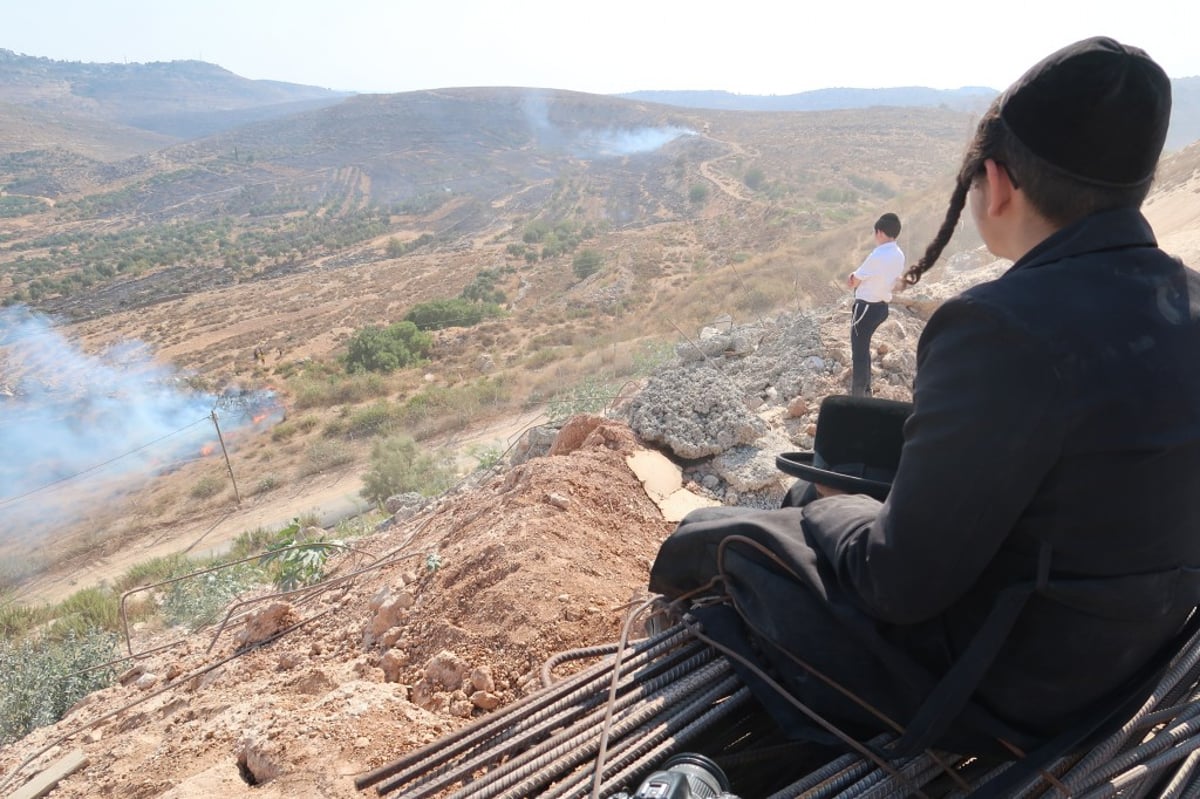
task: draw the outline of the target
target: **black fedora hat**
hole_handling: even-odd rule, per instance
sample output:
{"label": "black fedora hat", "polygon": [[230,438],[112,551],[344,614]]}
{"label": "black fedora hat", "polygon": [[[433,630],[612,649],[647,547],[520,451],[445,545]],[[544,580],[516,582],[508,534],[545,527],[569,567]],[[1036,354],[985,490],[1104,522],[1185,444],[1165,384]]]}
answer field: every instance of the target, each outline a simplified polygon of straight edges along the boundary
{"label": "black fedora hat", "polygon": [[877,398],[834,395],[825,398],[820,405],[813,452],[789,452],[776,455],[776,466],[784,473],[846,492],[866,494],[882,501],[886,498],[896,471],[904,441],[903,426],[912,411],[912,403]]}

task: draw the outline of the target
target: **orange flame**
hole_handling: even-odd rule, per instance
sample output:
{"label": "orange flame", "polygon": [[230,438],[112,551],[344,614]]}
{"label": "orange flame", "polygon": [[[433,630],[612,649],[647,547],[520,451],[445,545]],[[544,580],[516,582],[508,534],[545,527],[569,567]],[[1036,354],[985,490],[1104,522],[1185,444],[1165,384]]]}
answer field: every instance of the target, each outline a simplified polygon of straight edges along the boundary
{"label": "orange flame", "polygon": [[200,453],[203,456],[207,456],[212,454],[215,451],[216,445],[211,442],[206,444],[201,448]]}

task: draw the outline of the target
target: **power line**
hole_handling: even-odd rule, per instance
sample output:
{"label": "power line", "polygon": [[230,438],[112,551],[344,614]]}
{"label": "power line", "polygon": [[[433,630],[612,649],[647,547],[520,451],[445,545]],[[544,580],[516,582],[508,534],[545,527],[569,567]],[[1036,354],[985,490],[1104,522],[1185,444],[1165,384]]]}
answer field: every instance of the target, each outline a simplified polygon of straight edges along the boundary
{"label": "power line", "polygon": [[68,475],[30,490],[24,493],[0,499],[0,507],[7,505],[58,485],[98,470],[180,433],[199,424],[209,422],[210,418],[206,416],[194,422],[177,429],[138,447],[76,473]]}

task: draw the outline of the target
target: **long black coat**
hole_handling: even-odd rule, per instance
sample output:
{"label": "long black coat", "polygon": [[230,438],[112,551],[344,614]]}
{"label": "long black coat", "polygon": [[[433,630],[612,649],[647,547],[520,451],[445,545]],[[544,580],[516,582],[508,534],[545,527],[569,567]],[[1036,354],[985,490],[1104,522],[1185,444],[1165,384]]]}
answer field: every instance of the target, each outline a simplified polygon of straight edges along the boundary
{"label": "long black coat", "polygon": [[[1148,222],[1134,209],[1095,214],[1050,236],[1000,277],[948,301],[931,317],[918,344],[913,414],[905,426],[905,445],[891,493],[884,504],[863,496],[833,496],[793,508],[713,518],[711,512],[686,519],[661,548],[651,575],[651,588],[672,597],[702,584],[717,571],[717,545],[732,534],[749,536],[774,552],[790,567],[783,570],[739,545],[728,548],[723,566],[735,597],[761,637],[778,641],[906,725],[938,679],[967,659],[974,705],[1035,738],[1057,731],[1091,708],[1111,700],[1175,635],[1197,602],[1200,561],[1200,277],[1158,249]],[[810,705],[857,730],[886,727],[766,647],[785,684]],[[976,634],[990,622],[995,652]],[[996,621],[1008,611],[1016,621]]]}

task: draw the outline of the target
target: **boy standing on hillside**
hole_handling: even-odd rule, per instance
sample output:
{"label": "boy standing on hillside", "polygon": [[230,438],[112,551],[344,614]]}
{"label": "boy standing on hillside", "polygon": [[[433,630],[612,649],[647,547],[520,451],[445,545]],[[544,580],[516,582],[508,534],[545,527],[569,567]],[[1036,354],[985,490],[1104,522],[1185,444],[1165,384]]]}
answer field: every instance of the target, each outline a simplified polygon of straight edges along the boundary
{"label": "boy standing on hillside", "polygon": [[905,256],[895,241],[901,230],[900,220],[895,213],[884,213],[874,225],[875,249],[849,277],[849,285],[854,291],[851,326],[852,368],[853,372],[851,395],[870,396],[871,362],[870,342],[874,332],[888,317],[888,304],[892,297],[892,289],[904,270]]}

